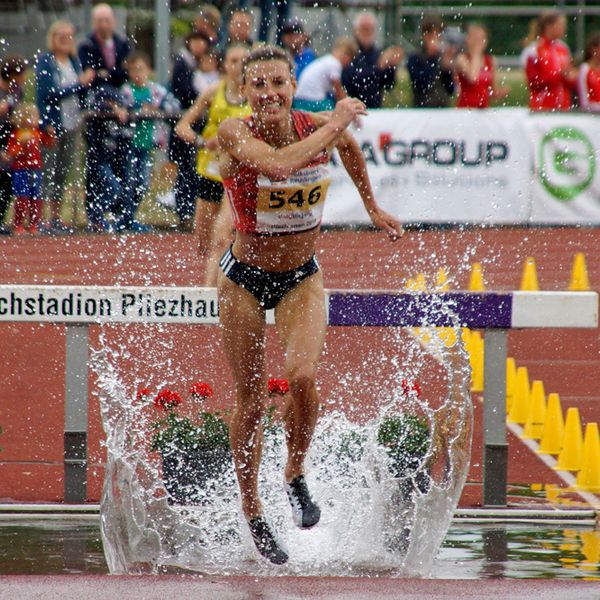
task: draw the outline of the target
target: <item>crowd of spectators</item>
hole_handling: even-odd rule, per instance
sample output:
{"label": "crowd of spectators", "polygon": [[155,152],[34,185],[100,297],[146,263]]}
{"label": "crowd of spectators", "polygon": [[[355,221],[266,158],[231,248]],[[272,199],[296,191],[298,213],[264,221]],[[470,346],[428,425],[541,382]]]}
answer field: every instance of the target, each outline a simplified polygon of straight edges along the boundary
{"label": "crowd of spectators", "polygon": [[[381,108],[385,93],[397,84],[399,67],[406,66],[414,108],[450,107],[484,109],[508,96],[509,88],[498,84],[495,59],[488,50],[489,34],[483,24],[467,23],[463,30],[445,28],[440,18],[424,17],[420,25],[420,45],[406,56],[401,46],[379,47],[377,16],[364,10],[353,22],[352,37],[332,40],[330,52],[320,56],[311,48],[309,35],[300,19],[290,17],[290,1],[260,2],[261,18],[255,28],[254,17],[242,0],[223,19],[216,7],[207,4],[198,11],[190,32],[174,55],[170,82],[153,82],[151,58],[135,50],[131,41],[117,33],[115,17],[109,4],[95,5],[89,34],[76,44],[73,24],[57,20],[47,31],[47,50],[34,58],[35,103],[24,102],[24,89],[30,64],[23,56],[9,55],[0,62],[0,232],[5,233],[68,233],[72,229],[61,221],[61,206],[70,172],[81,167],[81,142],[85,141],[85,204],[89,231],[149,231],[149,227],[135,218],[137,210],[148,189],[155,148],[164,147],[178,172],[171,192],[164,201],[177,212],[182,230],[193,229],[198,197],[209,192],[206,185],[199,187],[198,172],[206,183],[211,175],[200,171],[198,156],[206,156],[204,147],[196,143],[207,126],[210,105],[216,89],[227,90],[220,103],[234,111],[236,104],[227,99],[237,95],[235,78],[224,73],[222,64],[228,48],[246,47],[271,38],[289,52],[295,64],[297,91],[294,106],[300,110],[329,110],[345,95],[360,98],[368,108]],[[582,63],[576,66],[565,40],[567,21],[560,11],[550,11],[535,19],[521,57],[529,92],[529,108],[543,111],[579,109],[600,112],[600,33],[591,35]],[[195,118],[176,129],[177,119],[191,110]],[[3,226],[14,199],[14,221]],[[268,31],[275,21],[275,32]]]}

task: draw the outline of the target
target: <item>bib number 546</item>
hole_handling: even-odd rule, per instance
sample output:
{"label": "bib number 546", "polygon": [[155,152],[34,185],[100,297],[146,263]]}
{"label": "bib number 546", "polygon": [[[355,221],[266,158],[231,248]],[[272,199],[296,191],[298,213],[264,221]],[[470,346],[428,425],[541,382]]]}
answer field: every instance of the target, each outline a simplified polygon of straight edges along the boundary
{"label": "bib number 546", "polygon": [[295,206],[298,208],[302,208],[306,202],[310,206],[317,204],[320,200],[322,195],[322,185],[317,185],[308,191],[304,189],[299,189],[288,196],[288,192],[285,190],[273,190],[270,192],[269,203],[269,209],[278,209],[283,208],[286,204]]}

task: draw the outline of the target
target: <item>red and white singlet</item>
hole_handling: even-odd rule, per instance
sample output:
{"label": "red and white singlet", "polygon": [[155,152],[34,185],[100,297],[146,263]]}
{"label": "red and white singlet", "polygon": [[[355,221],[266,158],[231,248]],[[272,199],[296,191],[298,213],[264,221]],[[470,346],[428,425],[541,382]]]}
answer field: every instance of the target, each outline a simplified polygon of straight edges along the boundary
{"label": "red and white singlet", "polygon": [[461,73],[458,76],[460,91],[457,103],[457,108],[488,108],[490,105],[490,100],[493,89],[493,74],[494,64],[491,55],[485,53],[484,58],[484,63],[478,75],[478,79],[474,82],[469,81],[465,75]]}
{"label": "red and white singlet", "polygon": [[600,69],[590,67],[589,63],[583,63],[580,68],[578,79],[580,105],[582,109],[594,112],[600,112]]}
{"label": "red and white singlet", "polygon": [[[262,235],[285,234],[303,232],[317,227],[321,222],[325,200],[330,181],[328,168],[329,158],[327,152],[323,151],[305,166],[283,180],[274,181],[243,164],[235,175],[223,180],[224,189],[232,210],[235,228],[241,232]],[[307,137],[317,129],[309,114],[299,111],[292,111],[291,115],[296,132],[301,140]],[[252,117],[244,119],[249,125],[253,135],[260,139],[253,126]]]}
{"label": "red and white singlet", "polygon": [[563,74],[563,70],[571,63],[571,56],[569,48],[560,40],[549,40],[543,38],[527,47],[523,52],[521,60],[526,73],[530,94],[529,106],[531,110],[547,111],[558,110],[567,110],[571,108],[572,101],[570,85]]}

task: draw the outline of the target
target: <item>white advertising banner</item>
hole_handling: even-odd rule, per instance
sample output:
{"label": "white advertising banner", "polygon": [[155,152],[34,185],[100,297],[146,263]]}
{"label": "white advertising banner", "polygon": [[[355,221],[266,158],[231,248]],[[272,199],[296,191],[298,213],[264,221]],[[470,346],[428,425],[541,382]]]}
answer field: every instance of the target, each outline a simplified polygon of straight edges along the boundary
{"label": "white advertising banner", "polygon": [[[373,110],[362,121],[360,129],[352,131],[363,149],[377,202],[403,222],[438,223],[452,222],[467,223],[526,223],[530,218],[531,146],[527,138],[525,124],[529,114],[526,109],[507,109],[476,111],[454,109],[444,110]],[[324,224],[333,225],[350,224],[366,224],[370,222],[357,192],[336,155],[336,164],[332,166],[332,181],[324,213]]]}
{"label": "white advertising banner", "polygon": [[531,222],[538,223],[600,224],[600,175],[598,169],[600,158],[600,120],[599,116],[569,113],[565,114],[531,115],[527,120],[528,136],[533,152],[534,170],[531,201],[532,205]]}

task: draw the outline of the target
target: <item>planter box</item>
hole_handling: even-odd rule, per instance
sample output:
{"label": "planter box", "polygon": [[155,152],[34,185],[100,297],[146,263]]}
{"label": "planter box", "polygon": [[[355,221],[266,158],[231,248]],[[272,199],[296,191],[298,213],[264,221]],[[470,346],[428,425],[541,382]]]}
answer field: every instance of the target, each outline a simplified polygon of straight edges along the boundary
{"label": "planter box", "polygon": [[231,450],[224,447],[197,449],[186,452],[177,451],[161,453],[163,469],[163,480],[168,493],[168,500],[170,504],[192,505],[197,504],[202,504],[214,483],[232,469],[233,464]]}

